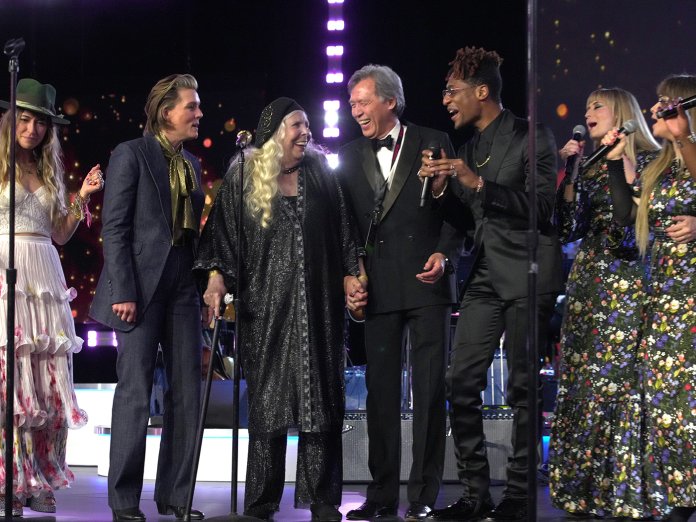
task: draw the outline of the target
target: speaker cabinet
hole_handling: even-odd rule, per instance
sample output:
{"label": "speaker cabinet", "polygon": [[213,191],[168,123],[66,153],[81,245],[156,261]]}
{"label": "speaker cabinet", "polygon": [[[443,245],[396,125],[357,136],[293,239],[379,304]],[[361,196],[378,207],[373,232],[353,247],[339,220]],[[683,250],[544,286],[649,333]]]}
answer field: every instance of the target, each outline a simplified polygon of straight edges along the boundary
{"label": "speaker cabinet", "polygon": [[[511,437],[513,414],[509,408],[484,408],[483,413],[484,432],[486,439],[486,445],[491,472],[491,479],[494,484],[505,480],[507,460],[512,452]],[[362,412],[346,413],[343,431],[343,466],[344,482],[369,482],[371,478],[367,463],[368,453],[368,443],[366,413]],[[401,459],[400,480],[407,483],[412,463],[412,413],[401,413]],[[454,442],[448,425],[447,433],[443,482],[458,482],[458,478]]]}

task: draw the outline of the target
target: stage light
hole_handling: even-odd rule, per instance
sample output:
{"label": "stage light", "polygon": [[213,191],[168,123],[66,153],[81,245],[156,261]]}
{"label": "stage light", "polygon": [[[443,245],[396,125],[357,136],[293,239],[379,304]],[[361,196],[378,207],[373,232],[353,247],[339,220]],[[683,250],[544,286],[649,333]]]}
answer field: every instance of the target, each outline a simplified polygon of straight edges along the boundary
{"label": "stage light", "polygon": [[330,31],[343,31],[345,27],[345,25],[344,20],[329,20],[327,23],[327,29]]}
{"label": "stage light", "polygon": [[324,119],[327,126],[332,127],[336,127],[337,124],[339,119],[338,112],[333,110],[330,110],[325,112],[325,114]]}
{"label": "stage light", "polygon": [[69,98],[64,101],[63,106],[63,110],[64,114],[69,116],[73,116],[77,114],[79,110],[79,101],[74,98]]}
{"label": "stage light", "polygon": [[87,333],[87,346],[90,347],[96,347],[97,345],[97,332],[94,330],[89,330]]}
{"label": "stage light", "polygon": [[556,110],[557,116],[562,119],[563,119],[567,118],[569,111],[567,104],[563,103],[562,103],[557,106]]}
{"label": "stage light", "polygon": [[338,100],[325,100],[323,103],[323,107],[325,111],[338,111],[340,107],[340,101]]}
{"label": "stage light", "polygon": [[334,127],[327,127],[323,129],[323,136],[326,138],[335,138],[339,137],[339,129]]}
{"label": "stage light", "polygon": [[328,0],[328,3],[331,4],[343,4],[344,2],[344,0]]}
{"label": "stage light", "polygon": [[330,167],[330,168],[334,169],[338,167],[339,163],[338,154],[334,153],[329,153],[331,154],[327,154],[327,160]]}
{"label": "stage light", "polygon": [[338,83],[343,83],[343,73],[341,72],[331,72],[326,75],[326,83],[331,83],[329,84]]}
{"label": "stage light", "polygon": [[224,124],[224,130],[227,132],[231,132],[235,131],[237,125],[236,123],[236,119],[234,118],[229,118]]}
{"label": "stage light", "polygon": [[212,139],[210,138],[205,138],[202,143],[205,149],[206,148],[210,148],[212,145]]}
{"label": "stage light", "polygon": [[343,46],[341,45],[335,45],[331,46],[327,46],[326,51],[327,56],[342,56],[343,54]]}

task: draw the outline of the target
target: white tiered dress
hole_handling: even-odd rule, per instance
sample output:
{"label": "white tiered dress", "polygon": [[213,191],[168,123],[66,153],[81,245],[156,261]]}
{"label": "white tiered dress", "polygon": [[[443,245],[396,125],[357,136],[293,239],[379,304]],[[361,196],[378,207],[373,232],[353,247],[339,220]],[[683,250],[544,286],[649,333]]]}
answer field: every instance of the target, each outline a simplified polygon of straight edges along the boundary
{"label": "white tiered dress", "polygon": [[[67,428],[79,428],[87,422],[87,415],[77,404],[71,374],[72,354],[81,351],[83,340],[76,336],[70,304],[76,295],[75,288],[67,288],[58,253],[51,240],[50,193],[44,186],[30,193],[19,182],[16,186],[15,237],[15,266],[17,273],[15,308],[14,479],[14,494],[19,500],[69,486],[75,478],[65,462]],[[5,488],[5,459],[4,428],[6,411],[7,313],[8,306],[6,276],[9,242],[9,188],[5,185],[0,192],[0,420],[2,439],[0,443],[0,487]]]}

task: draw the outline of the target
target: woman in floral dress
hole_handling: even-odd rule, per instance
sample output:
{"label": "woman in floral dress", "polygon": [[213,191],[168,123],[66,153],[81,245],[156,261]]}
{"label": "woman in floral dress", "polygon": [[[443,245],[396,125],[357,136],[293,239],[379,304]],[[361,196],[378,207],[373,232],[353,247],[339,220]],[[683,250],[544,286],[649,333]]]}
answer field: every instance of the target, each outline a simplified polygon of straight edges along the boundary
{"label": "woman in floral dress", "polygon": [[[633,226],[620,226],[612,221],[613,210],[608,184],[607,161],[602,161],[583,170],[575,182],[569,174],[558,189],[557,220],[562,240],[566,243],[582,239],[567,282],[565,311],[561,339],[562,364],[549,458],[551,498],[555,506],[569,513],[613,517],[641,518],[646,512],[640,456],[641,408],[636,361],[644,293],[642,264],[635,248]],[[585,116],[590,138],[597,144],[608,131],[630,119],[637,122],[637,131],[628,137],[626,150],[627,182],[633,183],[647,161],[654,156],[659,146],[651,136],[635,97],[624,89],[599,89],[589,95]],[[582,156],[583,144],[571,139],[560,152],[563,159],[571,155]]]}
{"label": "woman in floral dress", "polygon": [[[645,428],[645,458],[647,482],[647,494],[651,515],[658,517],[669,515],[671,521],[686,521],[696,509],[696,365],[696,212],[696,136],[690,123],[696,109],[686,112],[679,106],[675,115],[659,118],[657,112],[679,103],[680,99],[696,95],[696,76],[681,75],[665,78],[657,88],[659,100],[651,109],[654,136],[665,141],[660,155],[645,168],[641,182],[641,196],[637,207],[636,226],[637,244],[648,265],[646,318],[639,352],[644,393]],[[621,162],[611,162],[611,190],[619,205],[619,199],[632,201],[622,177]],[[616,136],[615,129],[604,141],[609,144]],[[630,211],[625,217],[621,222],[629,222],[632,216]],[[620,143],[614,150],[620,151],[624,143]]]}
{"label": "woman in floral dress", "polygon": [[[68,241],[87,214],[89,195],[103,188],[103,180],[98,165],[91,169],[69,205],[57,126],[70,123],[55,112],[55,88],[27,78],[17,83],[16,134],[11,134],[11,112],[7,111],[0,121],[0,300],[0,437],[0,510],[5,510],[5,433],[7,346],[6,324],[8,299],[5,275],[8,259],[10,147],[16,146],[15,265],[17,269],[14,342],[15,354],[13,493],[12,514],[21,515],[24,502],[34,511],[56,512],[54,490],[69,486],[74,477],[65,460],[67,429],[81,427],[88,421],[85,412],[78,407],[73,387],[71,371],[72,354],[81,350],[83,340],[76,336],[69,302],[76,296],[76,290],[67,287],[57,251],[51,241],[62,244]],[[8,102],[0,101],[0,107],[7,108]]]}

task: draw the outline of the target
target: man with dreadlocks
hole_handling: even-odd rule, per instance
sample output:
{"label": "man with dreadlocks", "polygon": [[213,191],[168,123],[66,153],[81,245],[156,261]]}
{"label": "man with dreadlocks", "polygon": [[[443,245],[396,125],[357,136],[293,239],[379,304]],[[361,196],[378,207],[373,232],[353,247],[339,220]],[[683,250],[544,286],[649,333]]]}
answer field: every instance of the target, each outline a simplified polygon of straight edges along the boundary
{"label": "man with dreadlocks", "polygon": [[[457,452],[459,475],[464,487],[464,495],[452,505],[432,512],[429,518],[437,520],[477,520],[483,517],[492,521],[523,520],[527,515],[527,468],[536,464],[535,449],[527,448],[528,423],[540,420],[528,418],[528,365],[526,341],[528,327],[527,242],[530,173],[528,153],[528,123],[502,107],[500,95],[502,84],[499,68],[502,60],[496,52],[469,47],[458,50],[447,76],[442,102],[450,113],[455,129],[474,126],[474,137],[459,150],[457,158],[432,159],[427,151],[423,152],[421,175],[432,177],[432,191],[447,221],[460,226],[464,215],[473,215],[475,261],[464,291],[446,381],[452,430]],[[553,308],[556,294],[561,289],[559,244],[551,223],[554,202],[556,171],[555,144],[552,134],[540,126],[537,130],[537,167],[536,171],[538,224],[538,323],[543,334]],[[481,392],[485,389],[487,370],[503,335],[509,370],[507,402],[514,413],[512,436],[513,451],[507,465],[507,481],[502,500],[495,509],[489,492],[490,476],[484,441]]]}

